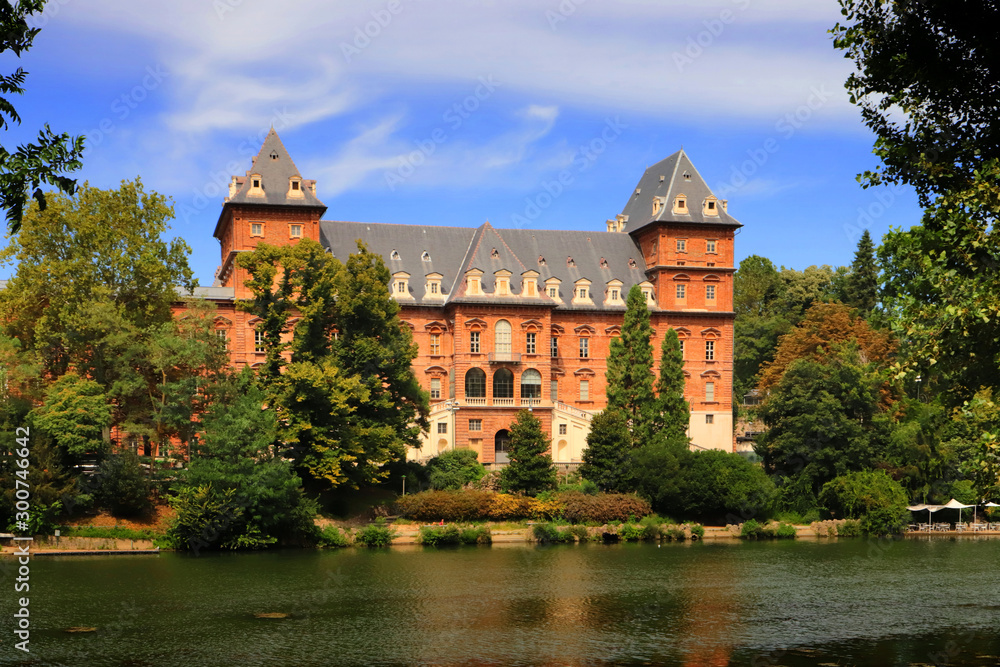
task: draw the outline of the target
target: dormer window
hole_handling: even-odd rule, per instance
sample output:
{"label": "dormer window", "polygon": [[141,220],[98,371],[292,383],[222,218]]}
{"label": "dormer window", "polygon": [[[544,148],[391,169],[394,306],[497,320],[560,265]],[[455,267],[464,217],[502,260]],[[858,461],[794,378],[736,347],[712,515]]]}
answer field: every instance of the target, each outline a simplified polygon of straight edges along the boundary
{"label": "dormer window", "polygon": [[568,256],[566,262],[568,267],[575,267],[576,265],[574,259],[570,256],[569,258]]}
{"label": "dormer window", "polygon": [[286,195],[290,198],[297,198],[299,199],[304,198],[304,193],[302,186],[301,180],[298,176],[289,178],[289,189]]}
{"label": "dormer window", "polygon": [[637,264],[635,260],[633,258],[629,258],[628,262],[628,266],[631,268],[637,268]]}
{"label": "dormer window", "polygon": [[400,256],[397,250],[392,250],[390,254],[390,260],[400,260]]}
{"label": "dormer window", "polygon": [[498,251],[494,246],[491,251],[491,258],[498,258],[501,256],[500,255]]}
{"label": "dormer window", "polygon": [[538,296],[538,292],[537,281],[539,274],[537,271],[531,270],[521,273],[522,281],[522,297],[534,298]]}
{"label": "dormer window", "polygon": [[591,282],[585,278],[582,278],[574,282],[574,296],[572,302],[574,304],[583,304],[592,305],[590,290]]}
{"label": "dormer window", "polygon": [[276,151],[272,150],[273,151],[270,153],[270,157],[272,160],[276,160],[280,157]]}
{"label": "dormer window", "polygon": [[665,198],[656,196],[652,200],[652,215],[655,216],[659,214],[662,210],[665,204]]}
{"label": "dormer window", "polygon": [[291,181],[291,189],[294,191],[299,191],[300,189],[300,182],[296,180]]}
{"label": "dormer window", "polygon": [[682,194],[676,197],[674,203],[674,208],[673,212],[676,214],[687,215],[689,212],[687,207],[686,196]]}
{"label": "dormer window", "polygon": [[421,257],[422,261],[429,262],[431,261],[431,257],[427,251],[424,251]]}
{"label": "dormer window", "polygon": [[410,274],[402,271],[392,274],[393,282],[393,297],[397,299],[413,299],[413,298],[409,290],[408,282]]}
{"label": "dormer window", "polygon": [[544,257],[540,255],[538,257],[538,265],[542,266],[546,265],[546,261]]}
{"label": "dormer window", "polygon": [[551,277],[545,280],[545,292],[548,297],[549,298],[561,303],[560,290],[561,279],[555,277]]}
{"label": "dormer window", "polygon": [[262,196],[265,194],[262,187],[262,177],[258,174],[253,174],[250,178],[250,184],[251,186],[248,192],[248,195],[253,196]]}
{"label": "dormer window", "polygon": [[616,279],[607,282],[606,289],[606,296],[605,305],[610,305],[621,306],[625,305],[622,297],[623,281]]}
{"label": "dormer window", "polygon": [[683,172],[682,176],[685,182],[689,182],[691,181],[691,177],[690,172],[687,171]]}
{"label": "dormer window", "polygon": [[708,216],[719,216],[719,209],[717,200],[713,197],[710,197],[705,200],[704,205],[704,214]]}
{"label": "dormer window", "polygon": [[651,307],[655,307],[655,301],[653,296],[654,288],[651,282],[645,281],[639,285],[643,295],[646,300],[647,306]]}
{"label": "dormer window", "polygon": [[481,279],[483,272],[478,269],[471,269],[465,273],[467,282],[466,291],[467,295],[482,295],[482,290]]}
{"label": "dormer window", "polygon": [[607,261],[604,257],[600,257],[600,264],[601,268],[609,268],[609,266]]}
{"label": "dormer window", "polygon": [[511,272],[506,270],[499,270],[494,272],[495,284],[494,294],[498,296],[508,296],[511,294],[510,289],[510,280]]}
{"label": "dormer window", "polygon": [[426,274],[425,293],[425,299],[443,299],[443,291],[441,283],[443,275],[437,272]]}

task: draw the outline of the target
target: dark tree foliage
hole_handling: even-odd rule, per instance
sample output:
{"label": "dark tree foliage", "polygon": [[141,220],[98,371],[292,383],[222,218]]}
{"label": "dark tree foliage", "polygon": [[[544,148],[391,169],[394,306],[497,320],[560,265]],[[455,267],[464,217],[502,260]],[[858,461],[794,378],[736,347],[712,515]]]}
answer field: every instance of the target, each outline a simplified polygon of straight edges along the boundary
{"label": "dark tree foliage", "polygon": [[[0,145],[0,208],[6,211],[9,234],[14,235],[19,231],[23,215],[29,201],[29,196],[37,201],[39,208],[44,211],[47,203],[46,196],[40,187],[44,184],[51,185],[70,195],[74,194],[76,182],[60,174],[80,169],[84,144],[84,137],[71,137],[65,133],[56,135],[46,123],[39,133],[36,142],[18,146],[13,153]],[[41,13],[46,0],[20,0],[14,3],[4,0],[0,5],[0,53],[11,51],[18,58],[33,45],[33,40],[41,29],[29,27],[27,20],[32,14]],[[23,95],[27,73],[20,67],[10,75],[0,74],[0,95]],[[10,100],[0,96],[0,129],[6,130],[12,122],[20,125],[21,119]]]}
{"label": "dark tree foliage", "polygon": [[138,456],[129,449],[106,457],[95,474],[100,483],[94,495],[94,499],[98,505],[109,510],[115,517],[131,517],[140,515],[152,507],[151,496],[152,489],[146,472],[142,467]]}
{"label": "dark tree foliage", "polygon": [[465,485],[479,480],[487,474],[484,466],[479,462],[477,453],[469,449],[458,449],[444,452],[428,461],[427,468],[431,488],[435,490],[456,490],[461,488]]}
{"label": "dark tree foliage", "polygon": [[858,309],[865,318],[873,312],[877,303],[878,293],[878,268],[875,256],[875,250],[869,231],[866,229],[860,238],[850,272],[845,281],[844,303]]}
{"label": "dark tree foliage", "polygon": [[632,486],[638,493],[650,501],[655,511],[665,515],[676,512],[677,502],[681,489],[681,474],[683,464],[688,454],[688,439],[684,437],[671,440],[666,438],[657,438],[643,444],[630,453]]}
{"label": "dark tree foliage", "polygon": [[740,455],[721,451],[690,452],[684,459],[678,495],[670,511],[675,516],[716,524],[741,523],[749,519],[763,520],[769,517],[775,505],[777,493],[774,483],[758,465],[751,463]]}
{"label": "dark tree foliage", "polygon": [[579,473],[583,478],[596,484],[602,492],[624,492],[631,491],[631,461],[629,453],[631,446],[631,436],[626,418],[620,411],[608,408],[593,417],[587,439],[587,447],[583,453],[583,462],[579,469]]}
{"label": "dark tree foliage", "polygon": [[845,84],[853,102],[859,106],[865,123],[876,134],[875,153],[884,165],[864,174],[863,184],[902,183],[914,186],[927,206],[933,193],[966,190],[976,181],[975,172],[1000,157],[1000,93],[1000,48],[994,27],[1000,22],[1000,6],[992,0],[840,0],[844,22],[833,27],[834,43],[857,68]]}
{"label": "dark tree foliage", "polygon": [[507,492],[517,492],[533,495],[555,488],[557,481],[556,469],[549,453],[551,443],[543,432],[540,420],[527,410],[520,410],[510,430],[509,464],[502,469],[500,483],[503,490]]}
{"label": "dark tree foliage", "polygon": [[608,407],[622,412],[631,425],[633,445],[637,445],[649,438],[654,402],[653,384],[654,380],[651,338],[653,333],[646,299],[638,285],[634,285],[629,292],[620,335],[610,341],[606,372]]}
{"label": "dark tree foliage", "polygon": [[685,383],[683,358],[677,333],[673,328],[668,328],[661,346],[661,356],[659,374],[656,385],[657,395],[654,404],[650,427],[651,437],[672,440],[683,439],[689,426],[690,418],[690,407],[684,397]]}

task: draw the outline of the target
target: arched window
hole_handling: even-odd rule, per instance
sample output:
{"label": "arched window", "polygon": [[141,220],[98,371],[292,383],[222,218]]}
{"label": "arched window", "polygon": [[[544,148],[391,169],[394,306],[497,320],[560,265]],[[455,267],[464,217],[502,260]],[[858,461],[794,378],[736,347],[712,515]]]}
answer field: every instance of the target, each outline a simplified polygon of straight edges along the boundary
{"label": "arched window", "polygon": [[521,376],[521,399],[541,399],[541,384],[542,380],[540,372],[534,369],[526,369]]}
{"label": "arched window", "polygon": [[514,398],[514,376],[512,371],[502,367],[495,372],[493,382],[493,398]]}
{"label": "arched window", "polygon": [[476,368],[472,368],[467,373],[465,379],[465,394],[467,398],[486,398],[486,374],[482,369]]}
{"label": "arched window", "polygon": [[494,352],[497,354],[511,354],[512,348],[512,328],[510,323],[505,320],[499,320],[495,326],[495,341]]}

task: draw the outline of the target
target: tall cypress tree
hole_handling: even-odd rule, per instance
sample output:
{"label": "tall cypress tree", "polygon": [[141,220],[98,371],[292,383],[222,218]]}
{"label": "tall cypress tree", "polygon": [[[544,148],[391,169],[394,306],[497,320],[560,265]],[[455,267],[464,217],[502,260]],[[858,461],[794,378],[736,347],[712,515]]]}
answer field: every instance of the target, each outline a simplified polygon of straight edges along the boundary
{"label": "tall cypress tree", "polygon": [[652,370],[653,361],[651,340],[652,330],[646,299],[638,285],[634,285],[629,292],[620,336],[610,342],[606,373],[608,408],[620,411],[631,422],[632,444],[636,447],[648,434],[655,401],[653,386],[654,376]]}
{"label": "tall cypress tree", "polygon": [[627,421],[620,411],[609,408],[594,416],[587,438],[587,447],[583,453],[583,462],[579,469],[580,476],[594,483],[604,492],[620,492],[629,491],[631,435],[629,431]]}
{"label": "tall cypress tree", "polygon": [[660,371],[656,386],[657,395],[651,429],[651,435],[672,440],[686,437],[685,433],[689,425],[690,417],[689,403],[684,398],[685,381],[683,369],[683,358],[677,333],[673,328],[669,328],[661,345]]}
{"label": "tall cypress tree", "polygon": [[851,267],[851,273],[848,278],[845,299],[847,304],[860,310],[866,316],[873,311],[877,303],[878,273],[874,247],[869,231],[866,229],[859,240],[854,260]]}

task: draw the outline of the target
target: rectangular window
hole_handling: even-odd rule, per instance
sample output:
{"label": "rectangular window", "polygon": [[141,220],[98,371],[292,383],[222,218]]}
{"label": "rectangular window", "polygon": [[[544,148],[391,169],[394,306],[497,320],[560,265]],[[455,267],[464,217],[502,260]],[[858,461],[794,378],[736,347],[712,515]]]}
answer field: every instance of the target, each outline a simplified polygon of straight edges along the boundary
{"label": "rectangular window", "polygon": [[705,417],[705,423],[708,424],[713,424],[714,422],[714,415],[708,413]]}
{"label": "rectangular window", "polygon": [[556,337],[552,337],[551,340],[550,350],[551,352],[551,357],[555,358],[559,356],[558,351],[558,340]]}
{"label": "rectangular window", "polygon": [[399,294],[405,294],[407,291],[407,283],[404,281],[397,281],[396,286],[396,292]]}
{"label": "rectangular window", "polygon": [[441,378],[431,378],[430,397],[432,399],[441,399]]}
{"label": "rectangular window", "polygon": [[685,341],[681,338],[679,341],[679,348],[682,359],[684,358],[685,346]]}
{"label": "rectangular window", "polygon": [[257,353],[261,353],[265,352],[265,345],[264,336],[263,332],[259,330],[255,330],[254,334],[255,352]]}
{"label": "rectangular window", "polygon": [[567,424],[562,424],[562,423],[558,425],[558,431],[559,435],[566,435],[567,433]]}
{"label": "rectangular window", "polygon": [[251,223],[251,235],[256,236],[263,236],[263,223]]}
{"label": "rectangular window", "polygon": [[482,431],[482,419],[469,419],[469,431],[473,432],[477,432]]}
{"label": "rectangular window", "polygon": [[558,401],[558,380],[550,380],[550,393],[552,401]]}
{"label": "rectangular window", "polygon": [[302,226],[297,224],[293,224],[289,226],[290,232],[290,238],[302,238]]}
{"label": "rectangular window", "polygon": [[588,298],[587,289],[585,288],[579,288],[578,293],[578,298],[581,299],[586,299]]}
{"label": "rectangular window", "polygon": [[470,333],[470,353],[480,353],[480,332],[474,331]]}
{"label": "rectangular window", "polygon": [[437,434],[447,434],[448,430],[447,431],[447,426],[448,426],[447,422],[438,422],[437,427]]}
{"label": "rectangular window", "polygon": [[706,300],[715,300],[716,296],[716,286],[712,285],[706,285]]}
{"label": "rectangular window", "polygon": [[676,242],[676,252],[686,252],[686,240],[678,239]]}
{"label": "rectangular window", "polygon": [[717,252],[716,247],[716,240],[706,240],[706,252],[709,253],[714,254]]}
{"label": "rectangular window", "polygon": [[441,355],[440,346],[440,334],[430,334],[430,355]]}
{"label": "rectangular window", "polygon": [[556,298],[557,296],[557,288],[555,287],[549,287],[548,290],[548,296],[551,298]]}
{"label": "rectangular window", "polygon": [[686,299],[686,284],[677,284],[676,287],[676,299]]}
{"label": "rectangular window", "polygon": [[579,346],[580,358],[589,358],[589,338],[580,338]]}
{"label": "rectangular window", "polygon": [[619,299],[619,290],[615,289],[611,289],[611,300],[614,301],[618,301]]}
{"label": "rectangular window", "polygon": [[532,332],[528,332],[526,335],[526,354],[536,354],[536,333]]}
{"label": "rectangular window", "polygon": [[714,382],[706,382],[705,387],[705,402],[715,402],[714,387]]}
{"label": "rectangular window", "polygon": [[226,329],[216,329],[216,335],[221,342],[224,348],[228,350],[228,337]]}
{"label": "rectangular window", "polygon": [[705,348],[705,360],[714,360],[715,342],[710,340],[711,341],[706,341]]}
{"label": "rectangular window", "polygon": [[433,282],[429,285],[430,289],[430,293],[433,294],[438,294],[438,283],[434,282]]}
{"label": "rectangular window", "polygon": [[589,401],[589,381],[585,380],[580,380],[580,387],[579,396],[581,401]]}

